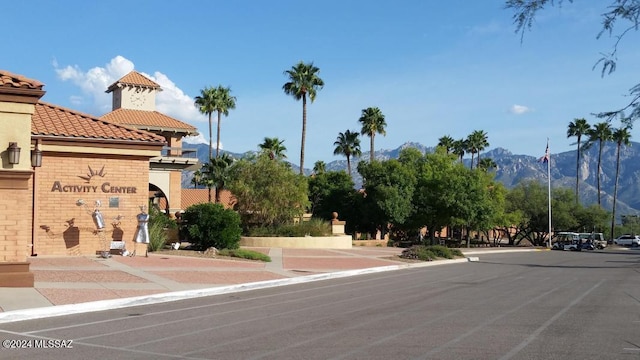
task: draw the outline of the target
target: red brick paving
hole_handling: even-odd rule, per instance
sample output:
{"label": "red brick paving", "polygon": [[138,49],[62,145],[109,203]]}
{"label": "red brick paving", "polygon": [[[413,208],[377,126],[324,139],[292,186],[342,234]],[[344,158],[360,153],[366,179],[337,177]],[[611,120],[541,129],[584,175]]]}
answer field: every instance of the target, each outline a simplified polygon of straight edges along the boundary
{"label": "red brick paving", "polygon": [[166,292],[162,290],[122,290],[100,289],[54,289],[47,288],[37,290],[54,305],[59,305],[81,303],[93,301],[116,299],[126,297],[142,296]]}
{"label": "red brick paving", "polygon": [[285,270],[304,269],[324,269],[328,270],[353,269],[361,269],[381,266],[396,265],[399,263],[397,262],[371,258],[360,258],[347,256],[343,258],[329,257],[317,258],[319,257],[307,257],[287,258],[283,259],[283,267]]}
{"label": "red brick paving", "polygon": [[113,270],[97,271],[93,270],[73,271],[67,270],[33,270],[34,276],[34,280],[37,282],[87,282],[108,283],[112,282],[131,283],[139,283],[150,282],[144,279],[121,271]]}
{"label": "red brick paving", "polygon": [[157,268],[161,267],[182,268],[190,267],[219,268],[233,267],[234,268],[264,268],[265,264],[261,262],[257,262],[238,260],[216,259],[214,258],[208,259],[187,257],[183,256],[171,256],[151,254],[147,257],[141,256],[129,257],[115,256],[110,259],[132,267],[139,268]]}

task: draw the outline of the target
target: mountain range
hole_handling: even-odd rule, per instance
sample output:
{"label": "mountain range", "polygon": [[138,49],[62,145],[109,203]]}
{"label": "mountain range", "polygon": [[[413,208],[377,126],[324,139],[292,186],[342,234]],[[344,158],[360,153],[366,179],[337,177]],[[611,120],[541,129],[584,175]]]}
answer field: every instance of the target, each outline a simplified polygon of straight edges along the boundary
{"label": "mountain range", "polygon": [[[502,183],[508,188],[512,188],[522,181],[532,179],[547,183],[547,166],[539,161],[537,157],[526,155],[517,155],[504,148],[496,148],[480,154],[481,158],[491,158],[498,166],[494,170],[496,180]],[[630,146],[622,146],[620,152],[620,171],[618,184],[617,215],[640,215],[640,143],[632,142]],[[587,150],[581,150],[580,175],[580,200],[582,204],[588,205],[597,203],[597,186],[598,146],[594,145]],[[550,155],[550,164],[551,186],[575,189],[576,177],[576,150]],[[615,178],[616,158],[616,143],[606,143],[602,148],[601,197],[602,207],[610,211],[612,207]],[[382,160],[397,158],[402,150],[409,147],[415,148],[423,152],[432,152],[435,148],[412,142],[408,142],[395,149],[384,149],[375,151],[375,159]],[[200,162],[207,162],[208,144],[192,144],[184,143],[183,148],[196,148]],[[354,180],[356,187],[360,187],[363,181],[356,170],[359,160],[369,160],[369,153],[367,152],[360,157],[351,160]],[[347,163],[345,159],[326,163],[326,171],[346,171]],[[193,173],[184,171],[182,179],[183,188],[193,187],[191,181]],[[240,158],[252,152],[239,153],[227,152],[233,158]],[[471,160],[469,156],[463,160],[466,167],[470,165]],[[297,171],[297,165],[291,164],[292,168]],[[306,174],[310,174],[311,170],[304,169]]]}

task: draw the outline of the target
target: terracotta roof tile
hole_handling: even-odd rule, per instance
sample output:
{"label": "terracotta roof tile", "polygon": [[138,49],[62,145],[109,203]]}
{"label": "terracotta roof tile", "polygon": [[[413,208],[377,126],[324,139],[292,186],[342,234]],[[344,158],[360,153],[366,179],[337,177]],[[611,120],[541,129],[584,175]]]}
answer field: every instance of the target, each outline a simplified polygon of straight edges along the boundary
{"label": "terracotta roof tile", "polygon": [[121,108],[104,115],[100,118],[115,123],[131,126],[141,129],[148,130],[156,130],[160,129],[178,131],[189,134],[193,134],[197,133],[197,129],[193,126],[165,115],[156,111],[134,110]]}
{"label": "terracotta roof tile", "polygon": [[4,86],[18,88],[22,88],[35,89],[42,90],[44,84],[36,80],[30,79],[25,77],[21,75],[15,74],[5,70],[0,70],[0,86]]}
{"label": "terracotta roof tile", "polygon": [[35,107],[35,112],[32,118],[32,122],[31,129],[32,135],[39,135],[69,137],[83,139],[106,139],[121,140],[142,141],[163,144],[166,140],[162,137],[148,132],[135,129],[96,118],[90,115],[43,102],[38,102]]}
{"label": "terracotta roof tile", "polygon": [[139,86],[154,89],[161,90],[160,85],[134,70],[130,72],[109,86],[106,92],[108,93],[112,91],[117,88],[119,84],[129,86]]}

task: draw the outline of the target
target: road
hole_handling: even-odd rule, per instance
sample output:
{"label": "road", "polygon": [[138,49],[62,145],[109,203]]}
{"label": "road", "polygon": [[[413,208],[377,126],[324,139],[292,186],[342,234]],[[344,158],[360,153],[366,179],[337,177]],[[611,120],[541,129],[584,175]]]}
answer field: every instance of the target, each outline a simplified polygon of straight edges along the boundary
{"label": "road", "polygon": [[[0,338],[20,341],[31,349],[0,349],[0,359],[340,359],[640,359],[640,252],[606,250],[602,252],[572,252],[552,251],[479,255],[481,261],[401,270],[145,306],[4,324],[0,325]],[[53,348],[68,344],[72,339],[71,348]]]}

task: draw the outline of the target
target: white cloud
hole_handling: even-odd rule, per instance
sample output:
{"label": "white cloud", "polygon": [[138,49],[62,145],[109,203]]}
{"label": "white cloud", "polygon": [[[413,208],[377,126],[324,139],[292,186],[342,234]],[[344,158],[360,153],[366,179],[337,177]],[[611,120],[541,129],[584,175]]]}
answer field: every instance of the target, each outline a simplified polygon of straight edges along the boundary
{"label": "white cloud", "polygon": [[190,144],[208,144],[208,140],[204,137],[202,133],[201,133],[196,136],[188,136],[183,138],[183,141]]}
{"label": "white cloud", "polygon": [[520,115],[533,111],[531,108],[527,107],[528,106],[514,104],[509,108],[509,112],[513,114]]}
{"label": "white cloud", "polygon": [[[111,94],[104,93],[110,85],[134,69],[134,63],[119,54],[103,67],[94,67],[85,72],[76,65],[59,68],[57,62],[53,60],[53,65],[58,76],[63,81],[69,81],[80,88],[82,96],[74,95],[69,101],[75,105],[80,106],[84,103],[86,107],[100,116],[112,110]],[[193,104],[193,98],[184,93],[179,87],[164,74],[158,71],[150,75],[142,71],[138,71],[163,87],[156,97],[156,107],[157,111],[187,123],[206,122],[207,118],[199,112]]]}

